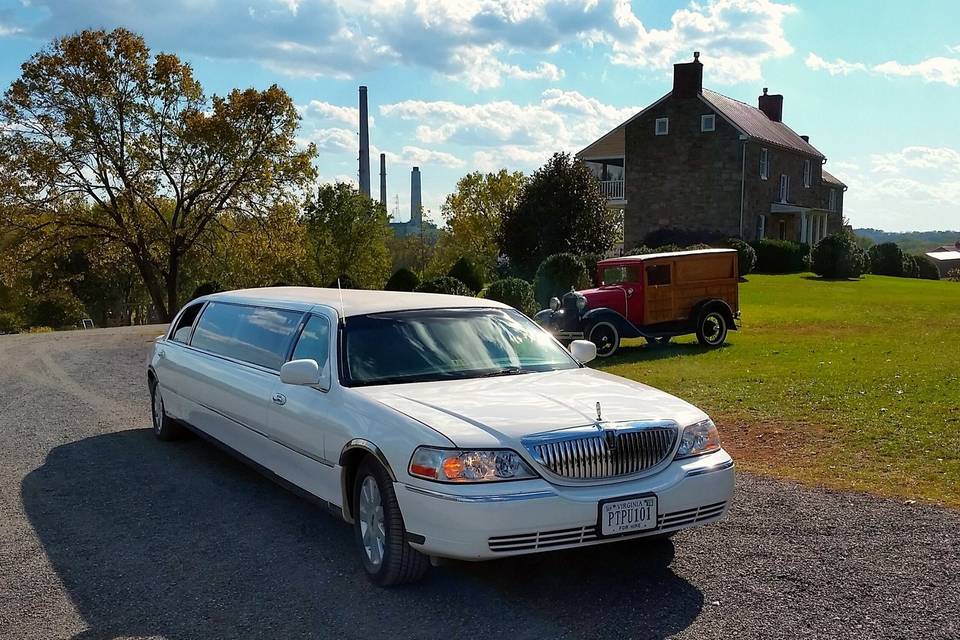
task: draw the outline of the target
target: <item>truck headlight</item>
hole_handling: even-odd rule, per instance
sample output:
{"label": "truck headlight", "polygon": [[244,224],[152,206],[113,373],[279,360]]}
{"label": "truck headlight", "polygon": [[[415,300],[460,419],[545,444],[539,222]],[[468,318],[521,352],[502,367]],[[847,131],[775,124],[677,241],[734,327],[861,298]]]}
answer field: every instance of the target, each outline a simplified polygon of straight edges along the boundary
{"label": "truck headlight", "polygon": [[525,461],[513,450],[461,450],[418,447],[412,455],[408,470],[411,476],[435,481],[455,483],[490,482],[535,478],[537,476]]}
{"label": "truck headlight", "polygon": [[680,445],[674,459],[691,457],[714,452],[720,449],[720,440],[718,431],[712,420],[709,418],[683,428],[680,439]]}

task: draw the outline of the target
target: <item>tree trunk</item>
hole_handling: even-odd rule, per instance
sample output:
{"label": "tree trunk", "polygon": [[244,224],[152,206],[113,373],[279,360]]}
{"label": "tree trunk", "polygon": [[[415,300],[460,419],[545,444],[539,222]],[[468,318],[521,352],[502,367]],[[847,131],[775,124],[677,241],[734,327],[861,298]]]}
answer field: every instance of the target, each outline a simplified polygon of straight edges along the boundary
{"label": "tree trunk", "polygon": [[179,277],[180,257],[178,252],[171,250],[168,265],[168,271],[165,280],[166,287],[167,311],[167,316],[166,321],[171,322],[181,307],[178,301],[178,291]]}

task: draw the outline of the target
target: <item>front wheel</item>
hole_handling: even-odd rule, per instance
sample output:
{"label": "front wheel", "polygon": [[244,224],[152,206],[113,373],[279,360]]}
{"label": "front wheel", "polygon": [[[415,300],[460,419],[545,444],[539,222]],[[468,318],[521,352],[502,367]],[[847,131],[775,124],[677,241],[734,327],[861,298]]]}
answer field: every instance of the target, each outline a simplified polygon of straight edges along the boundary
{"label": "front wheel", "polygon": [[602,358],[611,356],[615,353],[619,346],[620,338],[617,328],[609,322],[599,322],[591,328],[589,335],[589,340],[595,344],[597,348],[597,356]]}
{"label": "front wheel", "polygon": [[726,318],[723,313],[717,310],[707,310],[700,315],[697,324],[696,334],[699,343],[704,346],[712,348],[721,346],[725,341],[728,331],[728,324]]}
{"label": "front wheel", "polygon": [[363,566],[369,578],[378,586],[391,586],[415,581],[421,578],[429,567],[429,558],[411,547],[406,540],[406,531],[392,482],[384,468],[375,459],[368,457],[361,463],[354,485],[354,531]]}
{"label": "front wheel", "polygon": [[152,422],[154,435],[159,439],[163,441],[168,441],[177,439],[183,435],[183,428],[168,416],[166,413],[161,390],[156,379],[151,377],[150,386],[152,413]]}

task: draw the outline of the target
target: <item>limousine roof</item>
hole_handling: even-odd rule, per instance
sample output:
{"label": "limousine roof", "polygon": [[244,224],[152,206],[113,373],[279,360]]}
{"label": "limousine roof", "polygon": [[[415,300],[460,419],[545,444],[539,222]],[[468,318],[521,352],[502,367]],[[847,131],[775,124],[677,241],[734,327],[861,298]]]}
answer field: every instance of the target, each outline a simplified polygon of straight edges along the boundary
{"label": "limousine roof", "polygon": [[344,317],[391,311],[439,308],[509,308],[509,306],[493,300],[463,296],[441,294],[342,289],[303,287],[266,287],[262,288],[235,290],[208,295],[205,299],[288,308],[306,311],[317,305],[322,305],[333,308]]}

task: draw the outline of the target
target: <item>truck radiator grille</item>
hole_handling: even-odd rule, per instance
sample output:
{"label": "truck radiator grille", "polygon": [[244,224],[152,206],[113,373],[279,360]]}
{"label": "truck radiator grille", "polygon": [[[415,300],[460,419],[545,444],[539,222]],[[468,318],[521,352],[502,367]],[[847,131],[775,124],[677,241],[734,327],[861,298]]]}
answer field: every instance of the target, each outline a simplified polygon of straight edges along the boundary
{"label": "truck radiator grille", "polygon": [[530,437],[522,442],[537,462],[554,474],[563,478],[578,480],[603,479],[634,475],[658,466],[673,452],[678,432],[675,423],[638,423],[601,429],[593,427],[562,431]]}

